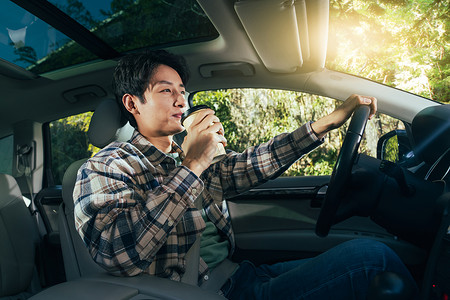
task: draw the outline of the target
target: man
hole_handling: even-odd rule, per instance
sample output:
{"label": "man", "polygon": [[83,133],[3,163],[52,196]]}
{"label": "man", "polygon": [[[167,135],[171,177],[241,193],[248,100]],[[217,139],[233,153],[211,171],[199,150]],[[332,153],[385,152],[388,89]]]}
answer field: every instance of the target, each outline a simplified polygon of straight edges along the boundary
{"label": "man", "polygon": [[[240,153],[231,152],[219,163],[211,164],[218,143],[226,144],[221,123],[212,110],[201,111],[195,118],[182,145],[182,150],[173,140],[173,135],[182,132],[181,117],[186,108],[185,89],[188,76],[183,59],[163,51],[157,51],[144,54],[132,54],[121,59],[114,73],[114,87],[117,100],[130,122],[137,129],[127,143],[113,142],[86,162],[80,169],[74,191],[76,227],[95,261],[111,273],[127,276],[147,273],[180,281],[186,269],[185,256],[196,240],[200,240],[199,285],[207,280],[209,272],[234,252],[234,240],[229,215],[222,203],[223,199],[243,192],[279,175],[294,162],[322,143],[323,136],[330,130],[342,126],[358,105],[370,105],[372,117],[376,111],[376,99],[372,97],[353,95],[331,114],[315,122],[306,124],[291,133],[280,135],[268,142]],[[413,281],[408,272],[397,256],[383,244],[367,240],[355,240],[343,244],[313,259],[256,267],[249,262],[243,262],[220,290],[229,299],[269,298],[274,299],[365,299],[370,281],[381,271],[395,271]]]}

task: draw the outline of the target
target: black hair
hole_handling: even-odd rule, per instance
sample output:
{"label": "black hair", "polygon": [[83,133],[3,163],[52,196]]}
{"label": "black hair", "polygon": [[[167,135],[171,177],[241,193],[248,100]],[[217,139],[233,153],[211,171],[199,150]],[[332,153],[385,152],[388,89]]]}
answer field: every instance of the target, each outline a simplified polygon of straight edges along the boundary
{"label": "black hair", "polygon": [[157,68],[161,65],[166,65],[174,69],[179,75],[185,87],[189,78],[189,74],[186,65],[185,59],[181,56],[170,53],[164,50],[157,50],[141,53],[134,53],[123,56],[119,61],[115,69],[113,77],[113,89],[117,103],[121,109],[123,114],[133,127],[138,127],[133,116],[125,107],[122,102],[123,95],[128,94],[137,96],[142,103],[146,102],[144,94]]}

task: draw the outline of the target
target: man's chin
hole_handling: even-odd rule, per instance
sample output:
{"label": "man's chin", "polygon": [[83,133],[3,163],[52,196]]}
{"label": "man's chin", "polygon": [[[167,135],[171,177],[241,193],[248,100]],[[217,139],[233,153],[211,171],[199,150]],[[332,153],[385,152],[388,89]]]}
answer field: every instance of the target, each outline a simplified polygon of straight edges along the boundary
{"label": "man's chin", "polygon": [[178,129],[175,129],[172,131],[172,135],[175,135],[180,133],[184,131],[185,131],[184,127],[179,127]]}

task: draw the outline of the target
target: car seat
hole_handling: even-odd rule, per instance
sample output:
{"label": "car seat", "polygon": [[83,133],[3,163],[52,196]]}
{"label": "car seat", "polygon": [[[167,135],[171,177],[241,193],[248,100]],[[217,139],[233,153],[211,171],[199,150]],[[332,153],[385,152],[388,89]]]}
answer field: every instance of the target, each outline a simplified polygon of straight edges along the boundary
{"label": "car seat", "polygon": [[23,199],[22,194],[15,178],[6,174],[0,174],[0,238],[1,242],[0,249],[0,299],[7,300],[19,300],[23,299],[42,300],[63,299],[67,300],[84,299],[133,299],[142,294],[138,287],[127,286],[94,280],[76,280],[56,285],[45,289],[41,288],[38,274],[35,264],[35,258],[39,243],[39,234],[37,230],[37,225]]}
{"label": "car seat", "polygon": [[0,299],[9,300],[18,300],[25,299],[42,300],[63,299],[67,300],[76,299],[131,299],[140,294],[138,288],[98,281],[86,280],[81,280],[62,283],[43,290],[40,285],[38,273],[35,264],[35,257],[39,243],[39,234],[37,230],[37,225],[23,199],[22,194],[15,178],[6,174],[0,174],[0,238],[1,242],[0,251]]}
{"label": "car seat", "polygon": [[19,187],[14,177],[6,174],[0,174],[0,238],[1,242],[0,251],[0,298],[9,296],[13,299],[25,299],[31,295],[39,291],[40,287],[35,266],[35,256],[39,240],[39,236],[36,226],[29,210],[26,206]]}
{"label": "car seat", "polygon": [[[69,166],[64,175],[62,183],[63,202],[59,211],[59,222],[61,245],[63,254],[64,266],[67,280],[71,280],[86,276],[104,273],[107,272],[93,261],[84,243],[75,228],[74,211],[73,191],[76,180],[77,171],[86,160],[86,158],[74,162]],[[122,118],[120,110],[113,99],[105,99],[100,103],[91,119],[88,132],[88,136],[91,143],[97,147],[102,148],[114,140],[126,141],[130,138],[134,129]]]}
{"label": "car seat", "polygon": [[[105,270],[95,263],[75,228],[73,191],[76,180],[77,171],[86,159],[73,162],[66,171],[63,180],[63,202],[60,208],[59,219],[60,236],[66,275],[68,281],[93,281],[107,284],[120,285],[129,288],[138,290],[140,294],[150,296],[155,299],[225,299],[221,296],[191,285],[144,274],[133,277],[120,277],[109,275]],[[119,108],[113,99],[105,99],[99,105],[95,111],[90,123],[88,134],[90,141],[94,146],[102,148],[114,140],[126,141],[130,138],[134,130],[123,118]],[[118,299],[115,297],[107,299]]]}

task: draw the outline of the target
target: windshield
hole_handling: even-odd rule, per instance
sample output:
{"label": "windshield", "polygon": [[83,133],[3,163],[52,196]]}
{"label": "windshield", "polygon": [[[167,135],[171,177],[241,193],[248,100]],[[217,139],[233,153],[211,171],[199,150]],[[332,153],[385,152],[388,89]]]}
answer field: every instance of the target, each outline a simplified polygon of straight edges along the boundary
{"label": "windshield", "polygon": [[348,0],[336,0],[330,2],[330,24],[326,68],[337,70],[366,78],[429,98],[444,103],[450,103],[450,80],[448,76],[450,72],[450,46],[447,28],[450,23],[450,1],[416,0],[386,0],[382,1]]}

